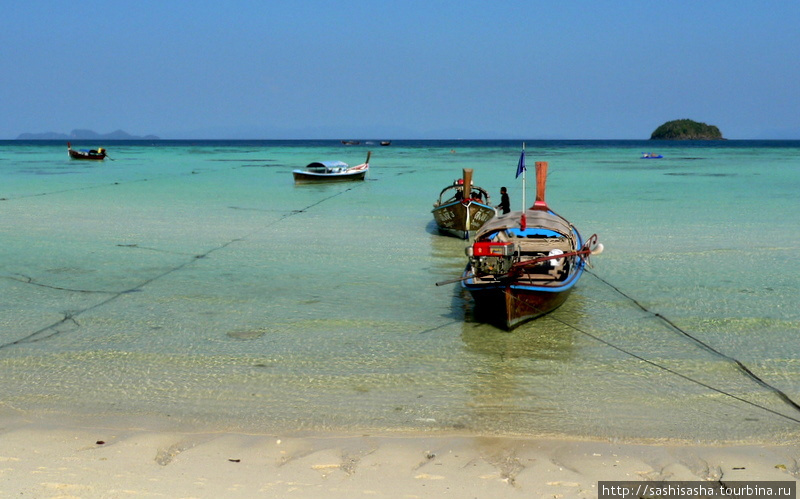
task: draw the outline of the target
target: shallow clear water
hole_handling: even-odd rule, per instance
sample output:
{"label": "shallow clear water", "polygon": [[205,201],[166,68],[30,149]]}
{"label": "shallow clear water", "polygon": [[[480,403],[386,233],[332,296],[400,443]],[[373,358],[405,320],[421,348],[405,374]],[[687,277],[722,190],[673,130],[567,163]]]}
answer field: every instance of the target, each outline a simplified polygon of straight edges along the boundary
{"label": "shallow clear water", "polygon": [[371,168],[367,182],[294,186],[290,171],[314,160],[338,159],[354,165],[363,161],[368,147],[344,147],[334,142],[170,142],[101,144],[113,159],[99,164],[69,161],[63,143],[0,142],[0,370],[5,388],[0,415],[8,419],[157,422],[191,428],[265,432],[295,430],[396,431],[411,430],[656,439],[787,441],[800,437],[800,413],[738,370],[733,363],[711,353],[609,287],[608,282],[712,347],[741,361],[764,380],[800,401],[800,275],[793,264],[800,237],[800,143],[655,143],[664,160],[640,160],[641,152],[656,147],[646,142],[532,142],[527,145],[528,165],[539,159],[551,163],[546,199],[587,236],[597,232],[606,249],[563,307],[510,333],[472,321],[470,300],[457,285],[435,286],[436,282],[458,277],[465,263],[464,242],[435,233],[430,210],[442,187],[460,176],[462,167],[474,168],[474,181],[499,199],[499,187],[508,186],[513,210],[521,207],[522,182],[514,178],[520,145],[513,142],[395,142],[389,147],[372,146]]}

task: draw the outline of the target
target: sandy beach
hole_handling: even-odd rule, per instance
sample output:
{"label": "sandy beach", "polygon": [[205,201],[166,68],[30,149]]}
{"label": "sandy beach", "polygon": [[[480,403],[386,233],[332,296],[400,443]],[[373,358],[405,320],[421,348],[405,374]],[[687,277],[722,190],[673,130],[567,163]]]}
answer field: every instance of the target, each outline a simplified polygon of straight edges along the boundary
{"label": "sandy beach", "polygon": [[687,480],[696,481],[798,481],[800,450],[795,446],[727,445],[625,444],[597,441],[461,435],[320,435],[300,436],[159,432],[131,429],[93,429],[23,425],[4,429],[0,443],[0,497],[71,498],[163,497],[170,498],[229,498],[254,497],[339,498],[366,497],[412,498],[438,497],[481,498],[597,498],[598,481],[616,480],[631,481]]}

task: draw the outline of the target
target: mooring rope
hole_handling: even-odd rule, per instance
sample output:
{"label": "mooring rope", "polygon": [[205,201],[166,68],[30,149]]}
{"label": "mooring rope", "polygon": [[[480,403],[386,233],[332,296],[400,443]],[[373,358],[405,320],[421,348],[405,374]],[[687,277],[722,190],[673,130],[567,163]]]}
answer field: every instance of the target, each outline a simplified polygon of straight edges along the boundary
{"label": "mooring rope", "polygon": [[[793,417],[774,410],[755,402],[750,401],[741,397],[681,373],[673,369],[648,359],[614,344],[573,324],[558,318],[551,313],[548,317],[563,325],[581,333],[609,347],[652,366],[679,377],[685,380],[703,387],[751,406],[765,411],[794,422],[800,423],[800,418]],[[763,385],[768,387],[777,392],[784,393],[777,389],[761,381]]]}
{"label": "mooring rope", "polygon": [[678,326],[671,320],[659,313],[650,310],[640,302],[623,291],[619,288],[590,270],[586,269],[585,271],[622,296],[646,313],[652,315],[666,324],[675,331],[688,338],[707,351],[734,364],[737,368],[747,376],[763,387],[771,391],[787,404],[796,410],[800,411],[800,405],[793,400],[784,392],[778,388],[768,383],[754,373],[745,365],[737,359],[721,352]]}
{"label": "mooring rope", "polygon": [[[617,351],[641,361],[649,365],[720,394],[796,423],[800,423],[800,418],[793,417],[782,413],[755,402],[746,399],[696,379],[623,348],[612,343],[576,325],[559,318],[555,315],[549,313],[548,318],[553,320]],[[786,401],[791,406],[797,409],[798,407],[785,393],[760,379],[739,362],[732,359],[740,366],[763,386],[778,394],[782,400]],[[625,296],[635,302],[641,307],[635,299]],[[727,359],[731,358],[723,354],[719,354]],[[514,296],[514,300],[522,301]],[[713,348],[709,347],[711,351],[716,352]],[[525,303],[527,308],[531,304]],[[602,281],[605,281],[592,273]],[[610,283],[608,285],[615,289]],[[667,320],[668,325],[672,323]]]}
{"label": "mooring rope", "polygon": [[[741,372],[761,386],[767,389],[776,395],[785,403],[794,409],[800,412],[800,405],[793,400],[784,392],[778,388],[768,383],[754,373],[739,360],[723,353],[697,338],[678,326],[672,321],[661,314],[652,311],[643,305],[637,300],[624,292],[618,287],[586,268],[585,271],[612,289],[631,302],[643,311],[657,318],[679,333],[690,339],[707,351],[735,365]],[[627,355],[686,380],[744,403],[800,424],[800,419],[784,414],[720,389],[681,373],[675,370],[650,360],[614,344],[573,324],[559,318],[552,314],[548,317],[559,323]],[[437,283],[435,285],[447,284],[463,280],[463,278]],[[512,296],[516,300],[530,308],[530,304]],[[587,263],[589,259],[583,258]]]}
{"label": "mooring rope", "polygon": [[[192,255],[192,259],[175,266],[155,276],[151,277],[128,289],[121,291],[101,292],[112,294],[106,299],[77,311],[66,312],[63,318],[55,322],[16,340],[0,345],[0,350],[16,345],[35,342],[51,338],[66,331],[56,329],[68,322],[79,327],[76,317],[114,301],[124,295],[138,291],[143,287],[184,268],[198,260],[204,258],[237,242],[243,241],[262,231],[270,228],[297,214],[303,213],[314,207],[354,189],[355,185],[318,200],[298,210],[293,210],[286,213],[272,222],[258,228],[243,236],[229,240],[200,254]],[[49,286],[37,283],[27,276],[22,279],[8,276],[3,276],[28,284],[66,291],[84,293],[100,292],[86,290],[62,288],[54,286]]]}

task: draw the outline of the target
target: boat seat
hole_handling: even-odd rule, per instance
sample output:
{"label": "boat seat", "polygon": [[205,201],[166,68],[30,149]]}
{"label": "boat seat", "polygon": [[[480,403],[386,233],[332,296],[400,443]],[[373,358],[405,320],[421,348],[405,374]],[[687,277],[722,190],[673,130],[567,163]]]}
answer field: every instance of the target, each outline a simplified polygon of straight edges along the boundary
{"label": "boat seat", "polygon": [[540,238],[534,239],[527,238],[523,239],[515,239],[518,249],[524,254],[531,254],[548,252],[553,249],[558,249],[566,253],[573,251],[570,241],[566,238]]}
{"label": "boat seat", "polygon": [[[528,268],[529,272],[526,274],[535,280],[558,280],[562,279],[566,271],[566,260],[562,258],[562,259],[546,261]],[[538,252],[530,256],[530,259],[545,256],[544,252]]]}
{"label": "boat seat", "polygon": [[565,268],[564,259],[562,259],[561,262],[554,266],[550,266],[548,274],[552,276],[556,279],[560,279],[565,272]]}
{"label": "boat seat", "polygon": [[525,274],[519,278],[520,281],[525,281],[535,283],[554,282],[558,279],[556,277],[549,274]]}

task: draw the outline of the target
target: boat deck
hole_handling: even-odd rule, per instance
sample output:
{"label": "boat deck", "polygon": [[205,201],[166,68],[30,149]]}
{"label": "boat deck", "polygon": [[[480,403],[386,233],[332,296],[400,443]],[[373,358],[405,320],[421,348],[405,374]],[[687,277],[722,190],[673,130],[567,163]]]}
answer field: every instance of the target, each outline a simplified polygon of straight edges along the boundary
{"label": "boat deck", "polygon": [[[514,244],[514,252],[519,257],[515,260],[520,264],[547,256],[553,250],[559,250],[566,253],[575,251],[574,241],[567,237],[554,233],[552,237],[514,231],[498,231],[493,238],[493,242],[510,242]],[[522,273],[515,276],[515,280],[534,284],[547,286],[549,282],[555,284],[566,279],[569,273],[570,263],[575,258],[562,258],[546,261],[526,267]],[[480,284],[499,282],[495,275],[474,276],[473,283]]]}

